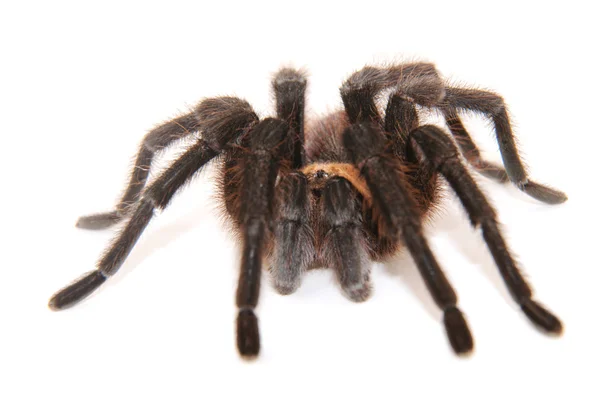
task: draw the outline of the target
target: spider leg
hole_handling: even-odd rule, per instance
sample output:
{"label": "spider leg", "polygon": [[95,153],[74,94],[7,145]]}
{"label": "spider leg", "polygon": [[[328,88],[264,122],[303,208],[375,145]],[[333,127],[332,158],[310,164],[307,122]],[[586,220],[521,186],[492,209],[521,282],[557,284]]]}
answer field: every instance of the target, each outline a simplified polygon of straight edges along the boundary
{"label": "spider leg", "polygon": [[450,343],[456,353],[466,353],[473,349],[473,339],[464,316],[457,306],[457,295],[435,259],[423,234],[419,209],[402,177],[401,164],[399,160],[386,152],[386,138],[380,127],[372,123],[364,122],[354,124],[346,130],[343,137],[345,146],[351,154],[354,162],[358,165],[371,191],[374,211],[379,217],[379,234],[390,239],[404,242],[416,264],[423,279],[435,302],[444,314],[443,320]]}
{"label": "spider leg", "polygon": [[[442,101],[445,95],[445,90],[444,82],[433,64],[427,63],[411,63],[392,66],[388,68],[366,67],[350,76],[343,86],[341,90],[345,105],[351,118],[365,120],[367,116],[375,120],[379,120],[375,99],[381,91],[391,88],[395,89],[388,99],[384,123],[384,130],[392,146],[393,152],[402,159],[406,159],[408,134],[419,125],[416,105],[431,107],[436,106]],[[474,168],[484,175],[503,182],[508,179],[503,169],[481,159],[479,151],[461,122],[457,114],[443,108],[444,115],[451,131],[461,146],[461,151]],[[359,110],[366,110],[368,115],[358,115]]]}
{"label": "spider leg", "polygon": [[418,104],[428,106],[437,104],[444,96],[444,88],[443,83],[433,64],[425,63],[409,63],[396,65],[386,68],[367,66],[351,75],[341,86],[340,91],[345,108],[351,123],[358,121],[374,120],[374,122],[381,122],[375,101],[377,96],[384,90],[394,88],[399,94],[411,99]]}
{"label": "spider leg", "polygon": [[362,230],[362,222],[361,213],[357,205],[356,195],[350,183],[343,178],[335,177],[327,182],[323,190],[321,204],[321,212],[323,220],[325,234],[321,250],[326,263],[334,269],[343,290],[347,297],[354,301],[359,302],[367,300],[371,293],[370,270],[370,264],[364,234]]}
{"label": "spider leg", "polygon": [[518,153],[506,106],[502,97],[494,93],[480,90],[464,88],[448,87],[446,91],[446,96],[443,102],[445,107],[456,110],[467,110],[481,113],[490,118],[495,128],[496,135],[503,161],[508,177],[519,189],[540,201],[551,204],[557,204],[567,201],[567,196],[562,192],[530,180]]}
{"label": "spider leg", "polygon": [[93,292],[109,277],[116,273],[121,266],[153,216],[155,208],[164,209],[178,189],[194,175],[199,169],[216,156],[218,152],[210,148],[205,141],[200,140],[173,163],[171,167],[153,182],[144,192],[141,198],[137,203],[125,227],[118,235],[98,262],[95,270],[89,272],[81,278],[53,295],[49,302],[49,307],[53,310],[60,310],[72,306]]}
{"label": "spider leg", "polygon": [[415,103],[404,95],[399,93],[394,93],[389,96],[386,108],[384,126],[384,131],[393,145],[393,153],[403,160],[407,159],[406,151],[408,138],[409,133],[419,126],[419,118]]}
{"label": "spider leg", "polygon": [[482,158],[478,148],[473,141],[456,112],[446,108],[442,108],[442,112],[446,121],[447,126],[458,144],[462,154],[469,163],[476,171],[489,178],[502,183],[507,182],[509,178],[504,168],[488,161]]}
{"label": "spider leg", "polygon": [[[202,122],[199,126],[203,127],[203,137],[192,146],[151,184],[146,187],[137,203],[133,206],[127,223],[98,262],[95,270],[91,271],[70,285],[59,291],[50,299],[49,307],[54,310],[60,310],[73,305],[89,295],[120,268],[152,217],[155,208],[165,209],[177,190],[193,177],[198,170],[220,153],[230,143],[236,140],[257,118],[248,104],[243,100],[232,98],[217,98],[206,100],[199,105],[196,112]],[[236,114],[235,110],[241,111],[243,105],[248,112]],[[227,103],[231,107],[224,107]]]}
{"label": "spider leg", "polygon": [[461,151],[472,166],[481,173],[499,181],[506,181],[504,170],[499,167],[482,159],[477,148],[457,115],[457,110],[466,110],[479,112],[490,118],[494,125],[507,177],[521,190],[540,201],[552,204],[562,203],[567,200],[567,195],[557,190],[537,183],[529,179],[518,154],[506,107],[502,98],[494,93],[479,90],[451,87],[446,87],[434,65],[429,63],[410,63],[396,65],[386,68],[366,67],[350,76],[342,86],[341,91],[344,104],[351,122],[369,117],[380,121],[372,116],[378,115],[374,98],[383,90],[393,88],[406,99],[422,106],[440,108],[452,133],[459,144]]}
{"label": "spider leg", "polygon": [[78,219],[76,226],[83,229],[104,229],[117,223],[127,216],[129,207],[137,201],[144,187],[149,174],[152,161],[156,152],[167,147],[171,143],[188,135],[197,130],[197,121],[194,113],[189,113],[167,122],[151,130],[144,138],[136,157],[134,166],[131,172],[128,184],[120,200],[116,206],[114,211],[83,216]]}
{"label": "spider leg", "polygon": [[420,163],[416,156],[408,144],[408,138],[410,133],[420,125],[419,120],[419,116],[414,101],[403,94],[399,93],[392,93],[389,98],[386,109],[384,128],[388,139],[392,147],[392,153],[401,160],[402,164],[406,166],[406,175],[409,180],[412,187],[419,188],[420,196],[416,197],[420,209],[424,211],[429,210],[432,204],[434,204],[438,194],[438,186],[437,172],[431,165],[424,163]]}
{"label": "spider leg", "polygon": [[519,304],[523,311],[533,323],[547,332],[560,333],[563,328],[559,319],[532,299],[532,291],[520,272],[508,249],[499,229],[494,208],[490,205],[466,169],[460,161],[456,147],[450,138],[446,136],[442,130],[434,126],[426,125],[412,132],[410,136],[412,146],[418,147],[417,151],[424,155],[426,159],[436,167],[449,183],[459,198],[467,212],[474,228],[480,226],[485,240],[503,279],[514,300]]}
{"label": "spider leg", "polygon": [[307,270],[310,263],[313,259],[314,251],[314,234],[310,225],[310,208],[307,177],[303,174],[298,172],[283,175],[277,187],[278,208],[274,231],[274,243],[275,247],[271,263],[271,275],[275,289],[281,294],[291,294],[299,287],[303,273]]}
{"label": "spider leg", "polygon": [[257,117],[248,103],[235,97],[219,97],[203,100],[193,112],[180,116],[153,129],[144,137],[136,158],[134,166],[131,172],[129,182],[123,194],[114,211],[83,216],[78,219],[76,226],[85,229],[104,229],[117,223],[126,217],[142,193],[149,175],[152,162],[156,154],[165,149],[177,141],[199,130],[203,131],[204,135],[208,132],[209,137],[216,131],[222,131],[228,129],[228,125],[247,125],[258,120]]}
{"label": "spider leg", "polygon": [[[346,91],[350,90],[359,91],[369,88],[370,95],[375,98],[380,91],[391,88],[395,89],[388,101],[385,120],[385,130],[394,145],[394,152],[403,159],[409,132],[417,127],[414,123],[418,118],[415,104],[430,107],[438,105],[445,95],[445,90],[444,82],[433,64],[427,63],[409,63],[392,66],[388,68],[366,67],[352,75],[346,82],[342,90]],[[503,182],[508,180],[506,172],[500,167],[481,159],[479,151],[455,112],[442,108],[447,124],[453,135],[459,143],[462,153],[469,162],[477,171],[490,178]],[[375,108],[375,103],[371,102],[370,108]]]}
{"label": "spider leg", "polygon": [[237,344],[239,353],[245,357],[257,357],[260,347],[260,342],[257,317],[254,312],[258,302],[260,288],[261,266],[272,220],[275,192],[275,184],[280,166],[281,156],[286,148],[285,141],[288,136],[289,127],[286,122],[275,119],[265,119],[256,125],[249,138],[249,146],[244,156],[240,201],[241,207],[239,216],[242,235],[242,260],[236,296],[236,303],[239,310],[237,320]]}
{"label": "spider leg", "polygon": [[305,165],[304,144],[304,122],[305,92],[307,84],[306,72],[289,68],[281,68],[275,75],[272,81],[272,88],[275,95],[277,117],[289,123],[293,138],[293,153],[292,168],[297,169],[301,168]]}

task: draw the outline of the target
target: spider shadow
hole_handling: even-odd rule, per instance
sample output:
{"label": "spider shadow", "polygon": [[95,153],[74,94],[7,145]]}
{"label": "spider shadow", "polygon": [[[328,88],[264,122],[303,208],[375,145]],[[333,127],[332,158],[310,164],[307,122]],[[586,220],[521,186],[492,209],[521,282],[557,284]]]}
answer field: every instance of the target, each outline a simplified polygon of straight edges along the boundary
{"label": "spider shadow", "polygon": [[[473,229],[464,211],[456,207],[451,207],[447,204],[444,210],[440,211],[425,227],[425,236],[431,236],[429,232],[435,231],[436,235],[441,236],[455,248],[472,264],[479,266],[480,271],[496,288],[508,304],[512,304],[512,299],[506,288],[493,259],[480,233],[480,228]],[[441,320],[441,310],[437,307],[422,278],[416,265],[406,250],[402,254],[383,263],[386,273],[401,279],[412,293],[418,299],[429,314],[436,320]],[[444,262],[443,254],[434,251],[435,256],[460,298],[460,290],[453,282],[451,278],[451,270],[458,266],[448,265]]]}
{"label": "spider shadow", "polygon": [[387,274],[400,279],[409,290],[421,303],[434,320],[440,320],[441,316],[441,312],[426,288],[425,284],[419,273],[416,265],[408,253],[404,251],[402,254],[382,263]]}
{"label": "spider shadow", "polygon": [[[179,237],[196,228],[209,218],[212,211],[211,207],[205,207],[197,206],[183,215],[179,215],[169,222],[148,230],[138,243],[134,247],[121,268],[109,281],[113,284],[117,284],[134,269],[144,262],[147,258],[160,249],[168,246]],[[154,219],[160,219],[160,214],[154,217]]]}

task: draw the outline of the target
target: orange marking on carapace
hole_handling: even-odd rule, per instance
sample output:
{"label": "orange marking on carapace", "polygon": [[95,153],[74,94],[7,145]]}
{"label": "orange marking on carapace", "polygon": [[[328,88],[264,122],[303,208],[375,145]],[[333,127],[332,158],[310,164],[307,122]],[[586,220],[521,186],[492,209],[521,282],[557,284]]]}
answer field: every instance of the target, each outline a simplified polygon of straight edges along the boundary
{"label": "orange marking on carapace", "polygon": [[300,171],[310,179],[316,175],[319,170],[324,171],[329,177],[338,176],[343,178],[349,181],[370,205],[372,198],[372,196],[366,182],[362,177],[359,170],[354,165],[346,163],[315,163],[307,165]]}

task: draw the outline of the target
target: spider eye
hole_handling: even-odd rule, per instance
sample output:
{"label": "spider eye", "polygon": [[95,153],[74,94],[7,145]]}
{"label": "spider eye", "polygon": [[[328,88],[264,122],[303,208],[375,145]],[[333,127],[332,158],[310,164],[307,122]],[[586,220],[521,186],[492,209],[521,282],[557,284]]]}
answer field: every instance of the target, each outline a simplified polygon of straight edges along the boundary
{"label": "spider eye", "polygon": [[317,170],[315,174],[315,178],[320,179],[322,179],[328,177],[328,172],[327,174],[324,170],[320,169],[321,170]]}

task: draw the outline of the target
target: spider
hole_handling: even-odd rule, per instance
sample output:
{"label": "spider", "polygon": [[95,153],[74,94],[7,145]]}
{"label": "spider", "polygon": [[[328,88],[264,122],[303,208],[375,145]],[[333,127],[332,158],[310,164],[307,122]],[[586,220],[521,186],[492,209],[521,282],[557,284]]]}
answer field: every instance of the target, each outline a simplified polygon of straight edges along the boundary
{"label": "spider", "polygon": [[[234,97],[207,98],[192,110],[151,130],[143,139],[126,189],[114,211],[80,217],[76,226],[85,229],[103,229],[125,220],[124,226],[92,270],[58,292],[49,301],[50,310],[62,310],[84,299],[118,271],[157,209],[165,209],[176,192],[210,161],[219,163],[220,199],[241,243],[242,253],[236,299],[238,310],[236,328],[239,355],[250,358],[257,356],[260,348],[259,329],[256,314],[263,264],[268,266],[274,288],[283,295],[297,290],[306,271],[315,268],[332,268],[344,294],[352,301],[365,301],[371,293],[370,264],[387,258],[405,249],[410,253],[433,299],[443,313],[443,322],[450,345],[458,355],[473,350],[473,339],[454,290],[436,260],[423,233],[422,225],[440,199],[441,177],[457,195],[474,228],[479,228],[511,295],[531,322],[545,332],[559,334],[563,329],[559,319],[533,299],[531,288],[522,276],[501,234],[495,211],[477,185],[463,160],[478,172],[500,183],[509,181],[531,197],[553,205],[568,200],[564,193],[530,180],[518,154],[505,103],[496,93],[446,84],[432,63],[414,62],[381,67],[367,66],[349,76],[340,89],[344,108],[312,122],[305,121],[306,72],[284,67],[273,76],[272,85],[276,106],[276,117],[260,119],[247,101]],[[458,116],[464,111],[478,113],[492,121],[505,168],[482,159],[480,153]],[[154,155],[176,142],[198,132],[196,141],[154,181],[146,183]],[[440,111],[451,135],[436,125],[420,125],[420,108]]]}

